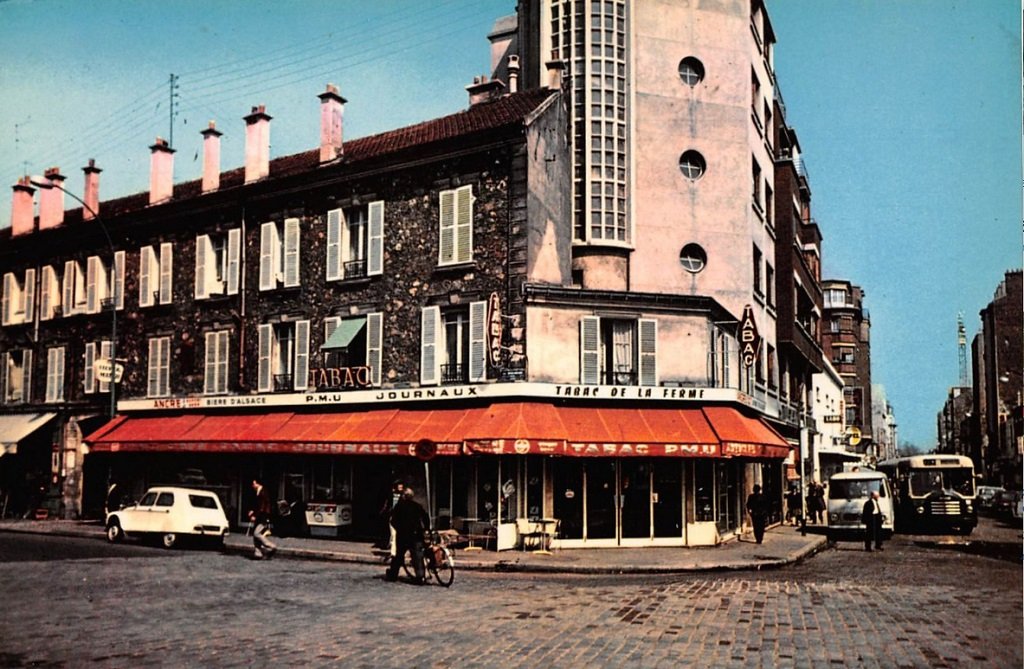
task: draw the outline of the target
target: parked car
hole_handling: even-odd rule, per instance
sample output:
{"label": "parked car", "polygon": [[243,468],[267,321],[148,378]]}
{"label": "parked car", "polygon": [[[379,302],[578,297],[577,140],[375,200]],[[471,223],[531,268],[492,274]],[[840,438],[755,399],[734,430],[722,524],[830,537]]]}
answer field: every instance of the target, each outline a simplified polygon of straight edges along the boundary
{"label": "parked car", "polygon": [[1017,498],[1019,491],[999,490],[994,496],[991,504],[990,511],[993,516],[999,519],[1008,521],[1014,517]]}
{"label": "parked car", "polygon": [[996,486],[983,486],[977,486],[976,493],[977,502],[980,511],[988,511],[992,509],[993,502],[995,497],[998,492],[1003,491],[1003,488]]}
{"label": "parked car", "polygon": [[170,487],[155,487],[148,490],[139,502],[106,515],[106,537],[112,543],[120,542],[126,537],[158,537],[164,547],[173,548],[183,536],[206,539],[217,545],[222,545],[229,530],[228,522],[219,498],[215,493],[201,489]]}
{"label": "parked car", "polygon": [[1024,516],[1024,493],[1021,491],[1014,491],[1014,497],[1015,501],[1012,508],[1012,513],[1013,519],[1020,521]]}

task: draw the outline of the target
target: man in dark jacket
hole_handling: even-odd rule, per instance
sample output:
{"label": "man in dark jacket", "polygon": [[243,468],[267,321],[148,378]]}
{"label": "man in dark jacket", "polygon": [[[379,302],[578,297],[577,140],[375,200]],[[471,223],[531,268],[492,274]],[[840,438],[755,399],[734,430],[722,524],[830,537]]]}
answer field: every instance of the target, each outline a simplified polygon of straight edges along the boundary
{"label": "man in dark jacket", "polygon": [[879,495],[877,491],[874,491],[864,505],[862,515],[862,522],[865,526],[865,550],[871,552],[873,543],[875,549],[880,551],[883,550],[882,545],[882,530],[883,518],[879,503]]}
{"label": "man in dark jacket", "polygon": [[395,581],[407,551],[411,552],[415,575],[415,583],[422,584],[425,576],[423,559],[424,541],[424,532],[429,529],[430,521],[425,509],[413,499],[413,489],[406,487],[399,502],[395,506],[391,515],[391,524],[396,532],[396,550],[385,576],[386,580]]}
{"label": "man in dark jacket", "polygon": [[269,496],[259,479],[253,479],[252,484],[255,495],[255,503],[248,515],[253,527],[254,559],[270,558],[278,547],[270,540],[271,502]]}
{"label": "man in dark jacket", "polygon": [[760,485],[754,484],[752,493],[748,498],[746,504],[746,509],[750,515],[755,539],[758,544],[762,544],[769,511],[767,498],[762,494]]}

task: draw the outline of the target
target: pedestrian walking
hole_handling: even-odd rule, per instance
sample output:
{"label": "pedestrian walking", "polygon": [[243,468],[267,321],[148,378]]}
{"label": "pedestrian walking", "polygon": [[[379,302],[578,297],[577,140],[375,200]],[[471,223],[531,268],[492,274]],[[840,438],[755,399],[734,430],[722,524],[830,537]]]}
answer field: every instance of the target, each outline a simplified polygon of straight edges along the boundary
{"label": "pedestrian walking", "polygon": [[813,505],[813,513],[816,524],[823,524],[826,505],[824,495],[824,487],[816,481],[812,483],[811,490]]}
{"label": "pedestrian walking", "polygon": [[406,487],[391,514],[391,523],[396,533],[396,548],[385,576],[386,581],[397,581],[398,572],[407,552],[411,553],[415,576],[414,584],[423,585],[425,576],[423,555],[424,545],[424,533],[430,528],[430,521],[426,511],[414,498],[413,488]]}
{"label": "pedestrian walking", "polygon": [[390,549],[393,556],[395,549],[395,532],[394,528],[391,524],[391,515],[393,510],[397,505],[401,498],[404,490],[404,483],[400,480],[394,480],[390,491],[383,500],[378,513],[381,525],[377,547],[383,549]]}
{"label": "pedestrian walking", "polygon": [[787,511],[786,520],[787,524],[797,525],[801,517],[801,496],[796,484],[790,484],[789,491],[786,496]]}
{"label": "pedestrian walking", "polygon": [[755,483],[752,494],[748,496],[746,503],[746,509],[750,515],[755,539],[757,544],[762,544],[768,515],[768,502],[765,496],[761,492],[761,486]]}
{"label": "pedestrian walking", "polygon": [[248,516],[253,528],[254,559],[262,559],[271,557],[277,549],[276,544],[270,539],[271,503],[269,496],[261,482],[257,479],[253,479],[252,486],[255,493],[255,502],[253,507],[249,512]]}
{"label": "pedestrian walking", "polygon": [[871,552],[873,544],[875,550],[883,551],[882,544],[882,513],[879,504],[879,492],[873,491],[870,498],[864,504],[862,515],[862,521],[865,526],[865,551]]}

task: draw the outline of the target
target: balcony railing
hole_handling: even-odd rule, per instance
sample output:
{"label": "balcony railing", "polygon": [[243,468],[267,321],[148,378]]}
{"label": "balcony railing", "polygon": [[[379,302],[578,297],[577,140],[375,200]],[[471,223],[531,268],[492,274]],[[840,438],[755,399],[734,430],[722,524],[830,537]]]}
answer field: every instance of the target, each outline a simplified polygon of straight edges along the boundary
{"label": "balcony railing", "polygon": [[468,383],[468,365],[462,364],[447,364],[441,366],[441,380],[442,384],[461,384]]}
{"label": "balcony railing", "polygon": [[605,370],[602,376],[605,385],[620,385],[633,386],[638,385],[638,375],[636,371],[632,369],[619,369],[615,370]]}
{"label": "balcony railing", "polygon": [[273,377],[273,388],[275,392],[281,392],[293,390],[294,386],[293,378],[293,374],[275,374]]}
{"label": "balcony railing", "polygon": [[344,276],[345,279],[350,279],[365,278],[367,275],[367,261],[364,259],[345,262],[343,266]]}

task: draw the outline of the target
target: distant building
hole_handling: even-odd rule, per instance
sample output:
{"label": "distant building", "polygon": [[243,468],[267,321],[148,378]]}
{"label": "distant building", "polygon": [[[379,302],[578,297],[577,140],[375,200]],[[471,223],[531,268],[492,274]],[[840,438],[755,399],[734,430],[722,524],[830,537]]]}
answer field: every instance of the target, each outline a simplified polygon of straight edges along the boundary
{"label": "distant building", "polygon": [[888,402],[885,387],[881,384],[872,384],[872,422],[876,456],[879,461],[897,457],[898,447],[896,433],[896,420],[892,404]]}
{"label": "distant building", "polygon": [[[972,434],[971,430],[973,405],[973,393],[971,387],[951,387],[942,410],[937,417],[937,452],[961,455],[972,457]],[[976,462],[976,468],[981,464]]]}
{"label": "distant building", "polygon": [[805,466],[811,470],[807,477],[818,481],[826,481],[832,474],[843,471],[845,464],[862,462],[863,457],[850,446],[845,421],[843,380],[830,362],[824,360],[823,371],[813,376],[814,414],[816,429],[812,436],[812,445],[808,462]]}
{"label": "distant building", "polygon": [[872,391],[870,344],[870,317],[868,309],[864,305],[864,291],[847,280],[823,280],[824,303],[822,343],[826,359],[831,362],[844,382],[844,400],[845,420],[848,432],[852,431],[860,440],[854,447],[856,452],[869,456],[877,456],[874,443],[874,433],[872,417]]}

